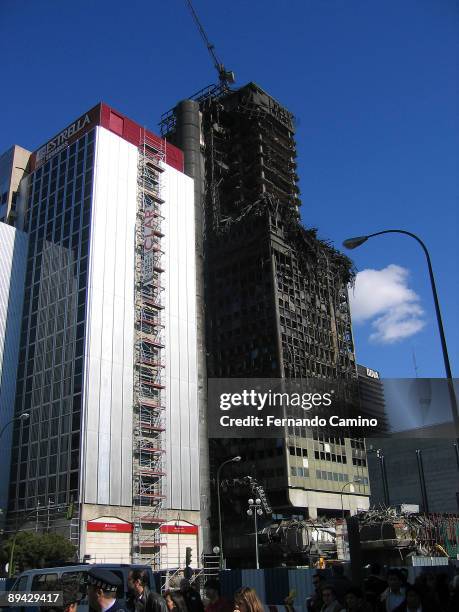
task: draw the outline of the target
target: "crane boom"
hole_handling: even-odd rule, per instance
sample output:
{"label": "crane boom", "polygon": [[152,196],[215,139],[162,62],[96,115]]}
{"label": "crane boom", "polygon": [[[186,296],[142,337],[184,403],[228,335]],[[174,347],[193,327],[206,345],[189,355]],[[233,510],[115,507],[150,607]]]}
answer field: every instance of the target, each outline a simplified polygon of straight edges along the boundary
{"label": "crane boom", "polygon": [[230,83],[234,83],[235,79],[234,73],[231,71],[227,71],[224,66],[219,60],[216,54],[214,45],[210,42],[206,33],[192,4],[191,0],[186,0],[188,6],[194,21],[203,40],[209,53],[211,56],[215,67],[218,73],[220,82],[226,85]]}

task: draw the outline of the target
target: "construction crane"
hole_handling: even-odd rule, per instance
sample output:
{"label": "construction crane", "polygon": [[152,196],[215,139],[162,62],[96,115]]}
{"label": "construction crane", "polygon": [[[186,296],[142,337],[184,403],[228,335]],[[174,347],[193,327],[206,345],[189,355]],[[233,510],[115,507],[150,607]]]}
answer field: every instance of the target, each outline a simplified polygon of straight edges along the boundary
{"label": "construction crane", "polygon": [[219,60],[215,52],[215,47],[209,40],[204,29],[192,4],[191,0],[186,0],[192,16],[211,57],[218,74],[220,83],[225,86],[226,86],[235,82],[235,74],[231,71],[227,71],[224,65]]}

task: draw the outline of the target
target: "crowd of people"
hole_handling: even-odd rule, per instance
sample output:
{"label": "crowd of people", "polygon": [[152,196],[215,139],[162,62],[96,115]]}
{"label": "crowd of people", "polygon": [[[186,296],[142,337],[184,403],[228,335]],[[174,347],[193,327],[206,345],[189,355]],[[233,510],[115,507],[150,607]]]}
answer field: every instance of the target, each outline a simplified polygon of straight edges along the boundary
{"label": "crowd of people", "polygon": [[[300,606],[308,612],[459,612],[459,574],[450,580],[446,573],[422,572],[411,585],[407,572],[402,569],[391,569],[383,576],[379,566],[373,564],[370,574],[365,578],[361,587],[355,586],[344,574],[342,566],[334,567],[331,577],[322,572],[315,573],[312,578],[314,593],[303,603],[290,596],[286,597],[283,603],[287,612],[293,612]],[[149,589],[147,574],[141,570],[131,571],[128,582],[129,595],[125,603],[120,603],[115,596],[122,582],[114,573],[102,568],[89,571],[86,595],[91,612],[265,612],[274,607],[264,605],[253,588],[243,587],[237,590],[230,599],[221,595],[219,581],[212,579],[207,581],[204,588],[204,601],[196,588],[186,579],[181,580],[179,589],[166,591],[162,596]],[[69,588],[63,587],[64,601],[64,612],[78,612],[78,593],[70,584]]]}
{"label": "crowd of people", "polygon": [[353,585],[349,579],[345,577],[340,566],[336,567],[332,577],[326,580],[323,574],[317,573],[313,576],[314,595],[307,602],[308,612],[459,612],[459,575],[450,580],[446,573],[422,572],[411,585],[408,581],[408,572],[404,569],[391,569],[383,576],[379,565],[375,564],[371,566],[371,573],[365,578],[361,587]]}

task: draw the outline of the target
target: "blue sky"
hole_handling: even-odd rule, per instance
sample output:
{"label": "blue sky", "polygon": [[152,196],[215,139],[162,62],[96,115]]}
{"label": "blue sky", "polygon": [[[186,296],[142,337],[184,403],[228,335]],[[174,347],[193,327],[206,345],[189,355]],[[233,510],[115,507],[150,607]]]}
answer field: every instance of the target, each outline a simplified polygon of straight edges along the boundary
{"label": "blue sky", "polygon": [[[238,85],[254,80],[296,114],[303,221],[339,247],[344,238],[397,227],[420,234],[431,251],[453,369],[457,376],[459,347],[458,305],[458,124],[457,39],[459,12],[455,0],[357,0],[215,1],[195,0],[195,6],[223,62],[236,73]],[[0,151],[16,143],[32,150],[101,99],[154,130],[161,114],[179,101],[216,79],[212,65],[183,0],[160,2],[144,0],[79,0],[71,3],[58,0],[2,0],[0,7],[0,54],[2,58],[2,79]],[[354,331],[358,361],[380,371],[385,377],[413,377],[413,351],[420,376],[433,377],[444,374],[426,266],[421,250],[415,242],[403,236],[383,236],[370,241],[352,253],[359,275]]]}

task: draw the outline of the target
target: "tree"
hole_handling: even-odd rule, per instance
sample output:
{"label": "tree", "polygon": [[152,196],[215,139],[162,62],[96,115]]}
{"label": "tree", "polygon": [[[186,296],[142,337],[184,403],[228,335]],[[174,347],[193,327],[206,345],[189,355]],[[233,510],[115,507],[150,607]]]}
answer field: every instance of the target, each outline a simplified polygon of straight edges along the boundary
{"label": "tree", "polygon": [[60,534],[54,533],[41,533],[22,531],[10,536],[0,547],[0,559],[3,565],[9,562],[12,548],[14,545],[14,552],[13,561],[14,569],[19,572],[29,568],[36,568],[59,564],[71,561],[75,558],[76,548],[68,539]]}

